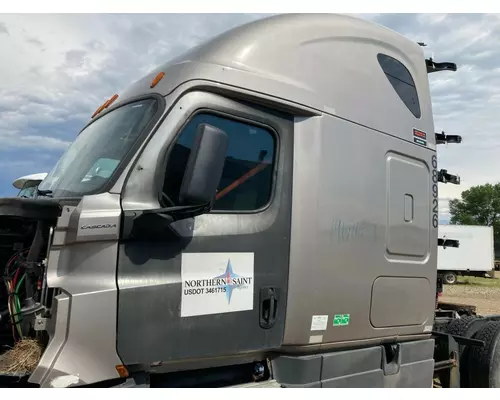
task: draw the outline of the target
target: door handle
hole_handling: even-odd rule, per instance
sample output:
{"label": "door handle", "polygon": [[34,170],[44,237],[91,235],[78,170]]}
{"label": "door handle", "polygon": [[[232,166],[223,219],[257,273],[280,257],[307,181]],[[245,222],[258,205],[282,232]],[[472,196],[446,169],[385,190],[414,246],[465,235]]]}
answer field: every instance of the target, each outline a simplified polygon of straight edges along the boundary
{"label": "door handle", "polygon": [[261,328],[265,329],[269,329],[273,327],[276,321],[277,313],[277,309],[279,297],[279,289],[274,287],[265,287],[260,289],[260,324]]}

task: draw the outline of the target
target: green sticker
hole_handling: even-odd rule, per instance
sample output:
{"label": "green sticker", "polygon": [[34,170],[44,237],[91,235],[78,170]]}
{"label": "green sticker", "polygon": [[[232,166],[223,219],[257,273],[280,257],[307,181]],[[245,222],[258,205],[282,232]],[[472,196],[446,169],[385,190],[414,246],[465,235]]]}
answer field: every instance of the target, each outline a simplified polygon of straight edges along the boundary
{"label": "green sticker", "polygon": [[336,326],[345,326],[349,325],[350,319],[350,314],[335,314],[333,320],[333,325]]}
{"label": "green sticker", "polygon": [[424,140],[418,138],[414,138],[414,142],[420,145],[425,146],[427,145],[427,142]]}

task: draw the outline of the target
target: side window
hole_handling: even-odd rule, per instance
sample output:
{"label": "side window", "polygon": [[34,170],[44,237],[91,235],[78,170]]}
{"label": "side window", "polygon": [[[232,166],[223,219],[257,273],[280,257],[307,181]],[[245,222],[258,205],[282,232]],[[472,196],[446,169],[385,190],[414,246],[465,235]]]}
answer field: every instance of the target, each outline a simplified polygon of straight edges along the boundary
{"label": "side window", "polygon": [[394,58],[383,54],[378,54],[377,58],[380,65],[390,83],[403,102],[416,118],[420,118],[421,114],[417,90],[413,79],[407,68],[400,62]]}
{"label": "side window", "polygon": [[179,192],[184,172],[198,126],[203,123],[209,124],[225,131],[229,138],[227,152],[221,180],[217,192],[213,211],[253,211],[264,207],[269,201],[271,196],[275,154],[276,140],[273,134],[264,128],[224,117],[208,113],[199,113],[192,118],[183,129],[168,159],[163,190],[163,201],[168,205],[176,205],[179,201]]}

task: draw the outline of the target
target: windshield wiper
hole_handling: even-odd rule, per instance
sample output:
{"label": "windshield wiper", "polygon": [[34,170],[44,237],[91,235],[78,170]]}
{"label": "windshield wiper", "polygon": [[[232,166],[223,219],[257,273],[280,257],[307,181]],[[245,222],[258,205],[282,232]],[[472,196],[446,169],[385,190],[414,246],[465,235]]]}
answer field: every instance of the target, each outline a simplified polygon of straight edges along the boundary
{"label": "windshield wiper", "polygon": [[40,196],[49,197],[53,197],[52,194],[53,193],[52,190],[43,190],[37,189],[37,195]]}

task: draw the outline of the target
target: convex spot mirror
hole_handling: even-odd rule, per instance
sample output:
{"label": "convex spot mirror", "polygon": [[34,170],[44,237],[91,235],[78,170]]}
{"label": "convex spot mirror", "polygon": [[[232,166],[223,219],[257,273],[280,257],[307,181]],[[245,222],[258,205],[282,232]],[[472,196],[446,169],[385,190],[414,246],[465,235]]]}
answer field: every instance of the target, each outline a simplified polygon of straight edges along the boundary
{"label": "convex spot mirror", "polygon": [[222,175],[228,144],[228,137],[225,132],[213,126],[206,124],[200,124],[198,128],[187,164],[180,190],[179,199],[182,205],[204,205],[212,202],[215,196]]}

